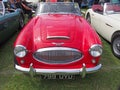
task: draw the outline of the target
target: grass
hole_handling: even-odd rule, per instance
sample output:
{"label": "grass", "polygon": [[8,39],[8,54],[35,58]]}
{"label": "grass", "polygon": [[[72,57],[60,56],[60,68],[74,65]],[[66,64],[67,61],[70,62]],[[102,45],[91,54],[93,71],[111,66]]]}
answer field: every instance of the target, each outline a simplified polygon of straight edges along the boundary
{"label": "grass", "polygon": [[14,69],[13,60],[14,60],[13,55],[13,43],[16,37],[19,32],[17,32],[11,39],[1,46],[0,47],[0,90],[118,90],[118,89],[120,86],[120,60],[113,56],[112,52],[111,51],[110,44],[103,39],[102,38],[103,44],[104,49],[103,54],[100,61],[103,65],[102,69],[99,71],[95,73],[89,74],[84,78],[79,77],[81,76],[76,76],[76,78],[72,80],[71,79],[69,80],[66,79],[62,80],[57,79],[49,80],[50,79],[46,80],[46,79],[44,80],[39,77],[40,76],[32,78],[30,76],[26,75],[21,72],[17,71]]}

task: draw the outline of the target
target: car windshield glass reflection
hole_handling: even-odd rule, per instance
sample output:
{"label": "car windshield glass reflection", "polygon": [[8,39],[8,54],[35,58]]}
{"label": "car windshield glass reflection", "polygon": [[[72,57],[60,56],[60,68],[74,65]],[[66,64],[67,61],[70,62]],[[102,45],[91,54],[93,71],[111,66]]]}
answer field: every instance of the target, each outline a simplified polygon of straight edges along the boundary
{"label": "car windshield glass reflection", "polygon": [[73,13],[80,14],[80,10],[79,12],[77,11],[75,6],[74,3],[41,3],[39,8],[38,11],[39,14],[46,13]]}

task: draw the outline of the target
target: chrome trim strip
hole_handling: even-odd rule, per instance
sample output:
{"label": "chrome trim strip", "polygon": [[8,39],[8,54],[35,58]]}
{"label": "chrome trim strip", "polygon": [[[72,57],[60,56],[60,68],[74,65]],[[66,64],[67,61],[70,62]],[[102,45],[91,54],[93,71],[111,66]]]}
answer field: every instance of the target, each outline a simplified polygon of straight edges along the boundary
{"label": "chrome trim strip", "polygon": [[70,37],[66,36],[47,36],[47,39],[70,39]]}
{"label": "chrome trim strip", "polygon": [[37,50],[36,52],[38,52],[49,51],[53,51],[52,50],[54,51],[55,50],[70,50],[82,53],[78,50],[73,48],[63,47],[49,47],[47,48],[42,48]]}
{"label": "chrome trim strip", "polygon": [[[65,73],[70,74],[78,74],[82,73],[83,69],[84,68],[74,69],[38,69],[34,68],[34,69],[36,73],[47,74],[51,74],[60,73],[60,74],[64,73],[67,74]],[[90,68],[86,68],[86,73],[91,73],[99,70],[102,66],[102,64],[97,65],[96,67]],[[30,68],[25,68],[20,66],[16,64],[15,63],[15,68],[18,70],[25,72],[29,72],[30,70]]]}

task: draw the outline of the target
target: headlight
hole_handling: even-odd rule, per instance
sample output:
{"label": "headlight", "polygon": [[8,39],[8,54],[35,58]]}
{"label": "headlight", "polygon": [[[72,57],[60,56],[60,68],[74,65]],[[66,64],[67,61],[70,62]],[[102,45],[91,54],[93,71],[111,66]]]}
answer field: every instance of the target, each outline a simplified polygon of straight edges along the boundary
{"label": "headlight", "polygon": [[25,47],[21,45],[17,45],[14,49],[14,52],[15,56],[20,57],[20,58],[24,57],[27,53],[26,47]]}
{"label": "headlight", "polygon": [[93,57],[97,57],[101,55],[102,53],[102,46],[98,44],[95,44],[91,46],[89,50],[90,53]]}

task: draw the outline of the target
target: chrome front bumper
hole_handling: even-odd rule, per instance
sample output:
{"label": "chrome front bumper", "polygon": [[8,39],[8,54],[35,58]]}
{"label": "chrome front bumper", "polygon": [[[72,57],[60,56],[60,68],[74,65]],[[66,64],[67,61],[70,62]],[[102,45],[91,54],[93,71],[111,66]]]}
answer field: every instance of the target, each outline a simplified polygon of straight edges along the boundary
{"label": "chrome front bumper", "polygon": [[97,65],[96,67],[90,68],[86,68],[85,64],[83,64],[83,67],[78,69],[37,69],[32,67],[32,63],[30,66],[30,68],[24,68],[16,64],[15,63],[15,68],[18,70],[26,72],[30,72],[30,74],[38,73],[43,74],[59,74],[57,75],[62,74],[72,74],[70,75],[75,74],[81,74],[83,78],[84,77],[85,77],[86,74],[89,73],[95,72],[99,70],[102,66],[102,64]]}

